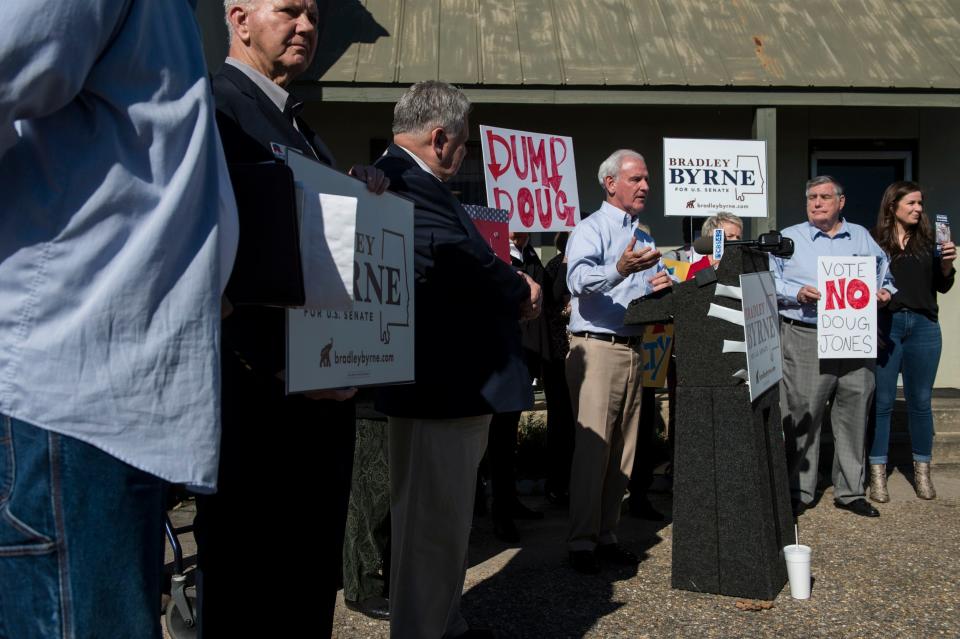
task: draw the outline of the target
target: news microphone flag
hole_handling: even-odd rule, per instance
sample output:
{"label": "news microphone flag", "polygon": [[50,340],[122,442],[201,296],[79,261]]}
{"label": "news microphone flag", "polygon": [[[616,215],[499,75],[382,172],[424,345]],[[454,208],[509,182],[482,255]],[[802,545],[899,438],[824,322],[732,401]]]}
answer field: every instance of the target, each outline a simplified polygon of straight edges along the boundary
{"label": "news microphone flag", "polygon": [[504,209],[499,209],[478,205],[464,204],[463,207],[477,229],[493,250],[498,257],[508,264],[511,263],[509,244],[509,212]]}

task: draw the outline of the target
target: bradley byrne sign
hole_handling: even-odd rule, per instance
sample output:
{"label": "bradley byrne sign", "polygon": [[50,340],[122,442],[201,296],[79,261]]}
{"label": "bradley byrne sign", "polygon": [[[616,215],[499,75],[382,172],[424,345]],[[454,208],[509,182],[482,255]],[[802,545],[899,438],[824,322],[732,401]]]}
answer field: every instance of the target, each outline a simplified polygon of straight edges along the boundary
{"label": "bradley byrne sign", "polygon": [[754,140],[728,140],[664,138],[664,172],[665,216],[708,216],[722,210],[743,217],[767,217],[767,197],[766,142]]}
{"label": "bradley byrne sign", "polygon": [[779,329],[780,321],[777,308],[776,293],[772,273],[766,271],[757,273],[744,274],[740,276],[746,352],[750,398],[753,402],[764,392],[779,382],[782,377],[782,360]]}
{"label": "bradley byrne sign", "polygon": [[[346,283],[348,294],[336,305],[287,310],[287,336],[286,385],[288,394],[321,389],[409,382],[414,380],[414,335],[413,202],[386,192],[378,196],[369,192],[364,183],[291,151],[286,159],[297,181],[313,193],[338,195],[355,201],[355,224],[331,229],[329,234],[345,234],[351,250],[343,269],[351,276]],[[339,287],[344,283],[332,277],[326,280],[326,286]]]}
{"label": "bradley byrne sign", "polygon": [[579,203],[572,137],[568,137],[491,127],[481,125],[480,130],[488,207],[509,211],[509,229],[513,231],[534,232],[571,230],[580,219]]}

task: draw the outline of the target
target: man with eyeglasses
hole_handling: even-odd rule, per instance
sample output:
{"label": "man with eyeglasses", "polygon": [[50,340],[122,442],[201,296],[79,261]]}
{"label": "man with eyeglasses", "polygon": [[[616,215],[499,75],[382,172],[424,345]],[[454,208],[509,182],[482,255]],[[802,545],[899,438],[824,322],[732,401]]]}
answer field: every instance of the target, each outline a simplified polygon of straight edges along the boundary
{"label": "man with eyeglasses", "polygon": [[818,256],[878,256],[878,304],[885,305],[895,291],[887,266],[888,259],[864,227],[849,222],[840,215],[845,203],[842,186],[831,176],[818,176],[808,182],[806,188],[807,221],[787,228],[781,234],[794,240],[795,250],[791,258],[770,257],[770,262],[775,281],[781,318],[781,341],[783,356],[783,377],[780,388],[782,412],[794,511],[798,515],[814,503],[817,484],[821,426],[827,402],[831,403],[831,419],[835,450],[833,469],[834,502],[836,507],[867,517],[879,517],[879,512],[866,501],[864,490],[866,424],[875,386],[874,359],[817,359],[817,302],[822,294],[816,289]]}

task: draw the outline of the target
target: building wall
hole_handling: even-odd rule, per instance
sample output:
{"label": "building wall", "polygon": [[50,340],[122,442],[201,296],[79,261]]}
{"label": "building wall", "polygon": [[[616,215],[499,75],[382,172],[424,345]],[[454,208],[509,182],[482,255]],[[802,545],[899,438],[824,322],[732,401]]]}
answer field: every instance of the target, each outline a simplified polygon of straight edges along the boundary
{"label": "building wall", "polygon": [[[596,211],[603,199],[597,176],[598,165],[614,150],[625,147],[634,149],[644,155],[651,175],[651,197],[642,218],[650,224],[659,245],[677,245],[682,241],[679,218],[663,218],[662,174],[663,170],[662,137],[723,137],[746,138],[751,136],[753,110],[745,107],[735,108],[693,107],[680,109],[625,106],[580,106],[546,107],[538,105],[504,105],[476,104],[470,118],[473,141],[479,142],[479,124],[566,135],[573,138],[576,154],[577,179],[581,211]],[[393,105],[375,104],[313,103],[305,109],[306,116],[316,125],[340,163],[346,165],[364,158],[371,139],[389,139]],[[332,127],[323,126],[324,121],[339,123]]]}
{"label": "building wall", "polygon": [[[600,163],[611,151],[625,146],[644,154],[652,177],[652,194],[642,218],[650,224],[660,246],[675,246],[681,242],[679,219],[663,217],[662,168],[662,137],[752,138],[753,109],[745,107],[673,107],[499,105],[477,104],[471,116],[472,140],[479,141],[478,124],[568,135],[574,139],[581,211],[594,211],[603,199],[595,173]],[[926,210],[930,213],[946,212],[951,216],[956,235],[960,235],[960,215],[955,204],[960,202],[960,182],[956,178],[955,148],[960,147],[960,119],[954,109],[784,107],[777,111],[777,227],[782,228],[806,219],[802,189],[810,173],[809,140],[916,140],[918,153],[914,176],[924,186]],[[331,102],[310,104],[304,113],[332,149],[342,167],[371,160],[370,140],[389,140],[393,104]],[[944,346],[936,386],[960,388],[960,332],[955,318],[960,316],[960,286],[940,299]]]}

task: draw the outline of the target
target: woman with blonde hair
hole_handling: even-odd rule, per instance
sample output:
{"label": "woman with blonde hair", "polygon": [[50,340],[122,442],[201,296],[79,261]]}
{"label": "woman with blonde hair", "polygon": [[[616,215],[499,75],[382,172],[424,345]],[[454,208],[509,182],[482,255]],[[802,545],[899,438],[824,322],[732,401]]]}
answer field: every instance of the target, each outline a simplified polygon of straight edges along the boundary
{"label": "woman with blonde hair", "polygon": [[890,267],[898,290],[886,307],[878,311],[880,347],[876,370],[876,425],[869,456],[870,470],[870,498],[880,503],[890,501],[886,483],[886,471],[891,415],[896,396],[898,375],[902,373],[913,456],[915,492],[922,499],[934,499],[936,494],[930,475],[933,434],[931,396],[942,347],[941,331],[938,322],[937,293],[946,293],[954,283],[956,250],[953,241],[936,245],[930,222],[923,210],[923,193],[916,182],[900,181],[890,185],[883,195],[876,225],[871,234],[891,259]]}

